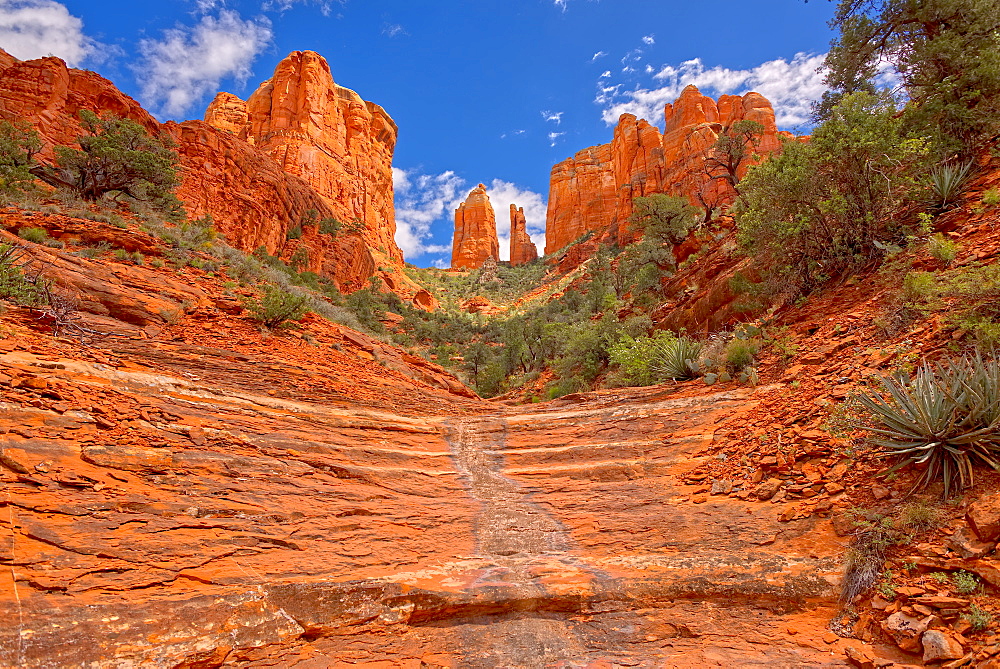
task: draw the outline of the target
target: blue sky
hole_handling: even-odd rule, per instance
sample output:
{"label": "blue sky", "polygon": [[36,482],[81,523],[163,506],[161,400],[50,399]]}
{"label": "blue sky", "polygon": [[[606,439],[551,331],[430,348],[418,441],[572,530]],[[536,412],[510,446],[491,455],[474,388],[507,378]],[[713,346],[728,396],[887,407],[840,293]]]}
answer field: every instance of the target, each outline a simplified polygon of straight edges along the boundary
{"label": "blue sky", "polygon": [[810,101],[823,93],[817,68],[832,36],[827,24],[834,8],[830,0],[717,0],[712,3],[642,0],[480,0],[475,2],[335,0],[0,0],[0,46],[22,59],[51,54],[104,75],[163,119],[200,118],[216,90],[226,90],[245,98],[290,50],[313,49],[328,58],[335,80],[385,108],[401,128],[395,159],[398,240],[408,260],[422,266],[446,264],[450,256],[453,208],[480,181],[488,185],[502,237],[506,237],[509,202],[525,207],[530,233],[542,245],[550,166],[588,146],[609,141],[619,113],[629,111],[662,126],[662,107],[691,82],[710,95],[758,90],[773,101],[783,129],[804,129]]}

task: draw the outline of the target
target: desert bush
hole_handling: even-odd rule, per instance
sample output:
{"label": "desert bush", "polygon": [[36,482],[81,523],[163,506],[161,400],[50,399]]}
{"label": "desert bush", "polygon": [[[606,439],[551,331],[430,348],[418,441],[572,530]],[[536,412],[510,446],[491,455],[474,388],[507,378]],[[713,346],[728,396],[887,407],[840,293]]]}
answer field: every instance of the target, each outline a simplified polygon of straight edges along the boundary
{"label": "desert bush", "polygon": [[983,631],[989,628],[993,621],[993,615],[988,611],[984,609],[974,602],[970,606],[969,613],[964,616],[976,631]]}
{"label": "desert bush", "polygon": [[263,290],[263,295],[258,299],[251,298],[246,301],[246,305],[253,319],[270,328],[275,328],[290,320],[299,320],[307,311],[306,306],[308,299],[305,295],[296,294],[271,285],[264,285]]}
{"label": "desert bush", "polygon": [[956,591],[964,595],[969,595],[979,590],[980,584],[976,575],[972,573],[963,570],[959,570],[952,575]]}
{"label": "desert bush", "polygon": [[955,259],[957,255],[958,247],[956,243],[946,237],[941,233],[937,233],[928,238],[928,250],[931,256],[947,268]]}
{"label": "desert bush", "polygon": [[985,191],[982,195],[981,200],[983,205],[993,207],[1000,205],[1000,189],[994,186]]}
{"label": "desert bush", "polygon": [[37,132],[24,122],[14,123],[4,120],[0,120],[0,192],[8,193],[25,190],[30,186],[34,179],[29,169],[35,164],[34,157],[41,149],[41,141]]}
{"label": "desert bush", "polygon": [[910,272],[905,275],[903,282],[903,296],[905,300],[912,302],[925,302],[934,298],[937,293],[937,284],[934,273],[928,272]]}
{"label": "desert bush", "polygon": [[79,149],[63,146],[56,147],[56,166],[39,166],[31,170],[33,174],[53,186],[67,189],[87,201],[96,201],[106,194],[122,193],[136,200],[152,201],[169,210],[179,209],[179,201],[172,194],[178,182],[176,165],[178,160],[173,141],[168,135],[151,136],[138,122],[111,115],[100,117],[88,110],[82,110],[79,117],[86,134],[77,137]]}
{"label": "desert bush", "polygon": [[25,274],[23,260],[25,256],[25,249],[17,244],[0,243],[0,299],[12,302],[22,306],[36,306],[44,304],[47,299],[47,295],[45,281],[38,276],[30,276]]}
{"label": "desert bush", "polygon": [[760,348],[760,344],[757,340],[743,339],[734,337],[726,344],[725,353],[726,368],[734,374],[743,372],[746,368],[751,367]]}
{"label": "desert bush", "polygon": [[906,135],[892,99],[871,93],[855,93],[844,97],[832,110],[829,118],[816,128],[809,143],[786,141],[781,154],[751,169],[741,183],[743,195],[738,220],[738,238],[744,251],[755,257],[761,267],[769,267],[770,278],[780,277],[793,291],[807,292],[835,276],[853,271],[871,261],[881,259],[891,247],[905,244],[908,236],[921,230],[921,220],[898,213],[919,189],[919,177],[925,173],[926,142]]}
{"label": "desert bush", "polygon": [[35,227],[28,227],[22,228],[17,233],[20,238],[33,243],[44,244],[49,239],[47,231],[41,228]]}
{"label": "desert bush", "polygon": [[913,490],[921,490],[937,480],[943,484],[943,497],[948,498],[953,492],[967,488],[974,483],[974,464],[980,464],[1000,470],[1000,363],[977,355],[932,366],[926,362],[919,367],[911,380],[900,374],[882,380],[882,392],[864,392],[857,398],[866,413],[854,426],[871,434],[870,440],[881,448],[883,457],[899,457],[899,462],[890,468],[887,474],[914,465],[923,466]]}

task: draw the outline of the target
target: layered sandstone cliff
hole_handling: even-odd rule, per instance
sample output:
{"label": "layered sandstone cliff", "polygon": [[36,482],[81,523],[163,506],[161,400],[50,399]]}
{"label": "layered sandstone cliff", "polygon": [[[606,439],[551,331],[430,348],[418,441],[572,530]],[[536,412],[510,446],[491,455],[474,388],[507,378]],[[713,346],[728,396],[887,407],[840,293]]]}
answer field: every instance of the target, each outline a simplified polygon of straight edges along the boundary
{"label": "layered sandstone cliff", "polygon": [[[96,73],[68,68],[62,60],[51,57],[21,62],[0,51],[0,117],[27,121],[37,129],[45,145],[41,157],[51,159],[54,145],[71,145],[82,132],[78,116],[83,109],[133,119],[152,133],[165,132],[174,138],[181,165],[182,182],[177,192],[191,218],[209,215],[230,244],[248,252],[263,246],[269,252],[286,258],[303,246],[309,257],[307,268],[331,279],[345,292],[364,286],[373,274],[381,276],[388,288],[427,307],[434,301],[400,272],[402,257],[395,244],[391,176],[391,160],[396,128],[378,105],[362,104],[355,94],[333,84],[324,60],[310,52],[295,52],[281,62],[274,77],[252,96],[250,105],[227,93],[215,99],[207,115],[210,122],[194,121],[160,124],[134,100]],[[344,222],[361,221],[356,234],[323,235],[314,227],[304,227],[302,237],[290,241],[287,233],[312,217],[333,216]],[[291,99],[274,91],[287,91]]]}
{"label": "layered sandstone cliff", "polygon": [[466,200],[455,210],[455,228],[451,267],[461,269],[474,269],[480,267],[487,258],[499,259],[499,244],[497,236],[495,214],[484,185],[480,184],[472,190]]}
{"label": "layered sandstone cliff", "polygon": [[511,203],[510,208],[510,264],[514,266],[527,263],[537,259],[537,248],[526,231],[526,221],[523,207],[519,208]]}
{"label": "layered sandstone cliff", "polygon": [[232,132],[278,163],[286,172],[300,177],[310,184],[327,203],[334,216],[342,222],[356,225],[368,246],[395,264],[402,263],[402,254],[394,240],[395,228],[392,181],[392,159],[398,131],[394,122],[380,106],[363,100],[357,93],[334,83],[327,60],[313,51],[295,51],[278,64],[271,79],[262,83],[245,103],[229,93],[220,93],[209,107],[204,120],[211,125]]}
{"label": "layered sandstone cliff", "polygon": [[697,206],[714,208],[730,204],[736,195],[732,187],[706,166],[707,153],[722,133],[743,119],[759,122],[764,130],[753,152],[763,156],[780,148],[782,139],[791,135],[777,130],[771,105],[764,97],[753,92],[740,96],[723,96],[717,101],[700,93],[696,87],[688,86],[674,103],[665,106],[665,132],[631,114],[622,114],[610,143],[589,148],[554,166],[551,173],[545,248],[547,254],[558,250],[589,232],[608,233],[618,243],[630,242],[634,234],[627,225],[633,198],[658,193],[684,196]]}

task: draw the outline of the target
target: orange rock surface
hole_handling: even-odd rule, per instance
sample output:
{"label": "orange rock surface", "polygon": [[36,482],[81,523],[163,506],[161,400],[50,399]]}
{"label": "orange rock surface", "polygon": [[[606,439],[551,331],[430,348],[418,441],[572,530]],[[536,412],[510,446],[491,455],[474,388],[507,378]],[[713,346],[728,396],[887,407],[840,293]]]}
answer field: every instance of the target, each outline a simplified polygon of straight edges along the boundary
{"label": "orange rock surface", "polygon": [[480,267],[487,258],[499,259],[499,244],[497,236],[495,214],[483,184],[479,184],[455,211],[455,228],[451,266],[453,268],[467,268],[474,269]]}
{"label": "orange rock surface", "polygon": [[[295,52],[278,67],[278,78],[265,83],[251,98],[257,126],[246,122],[236,131],[245,109],[238,97],[221,93],[209,108],[208,120],[160,124],[131,97],[120,92],[111,82],[92,72],[68,68],[62,60],[52,57],[21,62],[4,53],[0,61],[0,116],[26,120],[37,129],[45,144],[42,156],[51,158],[54,145],[72,144],[82,131],[77,116],[82,109],[133,119],[153,133],[164,131],[174,137],[180,159],[182,182],[177,192],[192,219],[211,214],[216,227],[234,247],[250,252],[262,246],[270,253],[288,258],[302,246],[309,253],[306,268],[333,279],[345,293],[365,285],[371,275],[379,275],[390,290],[427,308],[434,308],[434,300],[400,271],[402,256],[393,239],[395,229],[392,198],[391,161],[396,129],[390,118],[376,105],[361,102],[355,93],[334,85],[324,60],[311,52]],[[344,222],[361,221],[358,233],[320,234],[316,227],[305,227],[301,238],[289,241],[287,232],[308,220],[313,211],[320,218],[332,216]],[[273,92],[275,85],[295,90],[294,102]],[[269,137],[263,142],[249,132],[251,126]]]}
{"label": "orange rock surface", "polygon": [[538,258],[537,249],[527,232],[523,207],[519,208],[511,203],[510,208],[510,264],[514,266],[533,261]]}
{"label": "orange rock surface", "polygon": [[705,154],[724,130],[743,119],[757,121],[765,127],[756,152],[765,155],[780,148],[781,138],[792,136],[777,130],[771,105],[764,97],[752,92],[742,96],[722,96],[718,102],[702,94],[693,86],[688,86],[674,103],[665,106],[665,131],[661,134],[657,127],[630,114],[622,114],[610,143],[589,148],[554,166],[551,173],[546,235],[546,254],[557,251],[589,232],[609,233],[619,245],[631,241],[634,237],[627,225],[633,198],[658,193],[685,196],[698,207],[707,202],[713,208],[731,203],[736,194],[726,182],[709,178],[705,171]]}

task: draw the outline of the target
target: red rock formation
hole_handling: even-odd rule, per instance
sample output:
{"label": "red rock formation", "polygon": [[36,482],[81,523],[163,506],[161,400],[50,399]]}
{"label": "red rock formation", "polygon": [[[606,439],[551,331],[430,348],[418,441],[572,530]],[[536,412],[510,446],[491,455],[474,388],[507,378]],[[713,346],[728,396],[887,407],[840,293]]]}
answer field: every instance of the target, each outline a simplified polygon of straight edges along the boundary
{"label": "red rock formation", "polygon": [[656,127],[630,114],[621,115],[611,143],[589,148],[554,166],[551,174],[546,236],[546,254],[556,251],[590,231],[609,232],[617,243],[627,243],[634,237],[626,224],[632,212],[632,198],[658,193],[687,196],[696,206],[718,207],[731,203],[735,193],[725,181],[709,178],[705,165],[706,153],[726,128],[743,119],[760,122],[765,129],[755,152],[765,155],[780,148],[781,138],[792,136],[777,130],[770,102],[753,91],[743,96],[722,96],[718,102],[702,94],[693,86],[688,86],[675,103],[665,106],[665,130],[662,135]]}
{"label": "red rock formation", "polygon": [[451,268],[479,268],[488,257],[499,259],[499,245],[496,230],[495,214],[483,183],[474,188],[466,199],[455,211],[455,228]]}
{"label": "red rock formation", "polygon": [[537,249],[527,232],[523,207],[519,208],[511,203],[510,208],[510,219],[511,223],[510,234],[510,264],[514,266],[530,262],[538,258]]}
{"label": "red rock formation", "polygon": [[560,249],[588,232],[606,228],[615,216],[617,198],[611,159],[611,144],[604,144],[583,150],[552,168],[547,216],[545,253],[549,254]]}
{"label": "red rock formation", "polygon": [[207,108],[205,115],[205,121],[214,127],[239,135],[247,125],[248,117],[246,102],[234,95],[226,92],[219,92]]}
{"label": "red rock formation", "polygon": [[[254,121],[250,123],[246,104],[234,95],[220,94],[205,113],[210,123],[200,121],[160,124],[133,99],[117,90],[111,82],[92,72],[68,68],[62,60],[53,57],[21,62],[0,51],[0,117],[26,120],[37,129],[46,145],[41,156],[51,158],[54,145],[72,144],[82,131],[77,116],[83,109],[130,118],[154,133],[164,131],[175,139],[182,168],[178,193],[192,219],[209,214],[231,245],[248,252],[264,245],[268,252],[288,258],[301,246],[309,253],[307,268],[334,280],[345,293],[365,285],[372,274],[380,275],[389,289],[432,309],[434,300],[400,272],[402,256],[393,239],[395,229],[392,198],[391,160],[396,128],[378,105],[362,103],[355,93],[334,85],[325,61],[311,52],[295,52],[279,65],[275,79],[265,83],[251,98]],[[349,222],[359,219],[363,225],[358,234],[326,235],[306,226],[300,239],[288,240],[287,232],[309,219],[311,212]],[[293,101],[276,90],[294,91]]]}
{"label": "red rock formation", "polygon": [[206,112],[205,122],[225,130],[233,130],[234,123],[245,116],[245,121],[236,134],[276,161],[287,172],[303,178],[327,201],[334,216],[342,222],[358,222],[361,226],[361,236],[383,261],[398,265],[402,262],[402,254],[394,240],[395,228],[391,164],[397,133],[397,126],[380,106],[365,101],[354,91],[335,84],[326,60],[313,51],[295,51],[278,64],[271,79],[261,84],[245,103],[228,93],[220,93]]}

